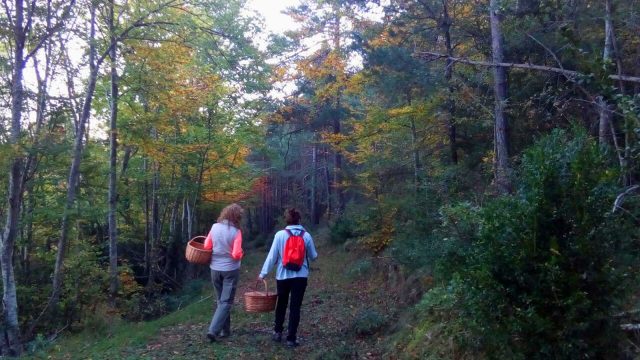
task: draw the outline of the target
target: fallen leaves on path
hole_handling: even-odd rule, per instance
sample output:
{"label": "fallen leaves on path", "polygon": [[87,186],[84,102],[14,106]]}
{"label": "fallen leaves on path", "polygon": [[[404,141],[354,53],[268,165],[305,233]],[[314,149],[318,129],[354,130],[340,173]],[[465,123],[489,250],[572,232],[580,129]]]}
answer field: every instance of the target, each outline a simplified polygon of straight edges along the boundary
{"label": "fallen leaves on path", "polygon": [[[345,267],[358,255],[351,253],[334,252],[329,256],[323,256],[323,250],[328,249],[327,245],[318,247],[319,259],[313,266],[303,304],[298,336],[301,346],[292,350],[271,341],[273,313],[261,314],[243,312],[243,293],[255,290],[255,276],[259,271],[262,260],[246,261],[244,265],[232,315],[232,336],[210,344],[205,335],[209,322],[183,324],[159,329],[158,335],[136,354],[139,358],[154,359],[343,359],[382,359],[384,338],[381,334],[363,335],[354,331],[354,323],[361,312],[368,310],[382,314],[386,321],[392,321],[397,305],[392,297],[387,295],[380,281],[385,281],[378,271],[356,279],[346,277]],[[251,256],[261,258],[266,255],[256,250]]]}

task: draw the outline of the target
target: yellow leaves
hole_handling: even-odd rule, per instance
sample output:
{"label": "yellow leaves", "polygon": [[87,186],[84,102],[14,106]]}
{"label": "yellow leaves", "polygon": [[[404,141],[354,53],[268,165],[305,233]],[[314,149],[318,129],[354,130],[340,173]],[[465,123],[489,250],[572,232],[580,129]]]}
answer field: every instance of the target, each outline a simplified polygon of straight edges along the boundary
{"label": "yellow leaves", "polygon": [[403,106],[405,107],[393,108],[389,110],[388,109],[388,114],[390,117],[394,117],[412,115],[416,113],[416,109],[414,107],[410,106]]}
{"label": "yellow leaves", "polygon": [[348,79],[345,89],[345,95],[357,95],[361,94],[364,90],[367,83],[367,79],[365,75],[361,72],[359,72]]}
{"label": "yellow leaves", "polygon": [[272,80],[273,82],[282,81],[286,80],[288,71],[288,68],[284,66],[274,66],[272,69]]}
{"label": "yellow leaves", "polygon": [[[330,51],[326,49],[322,49],[315,54],[302,60],[297,63],[296,70],[303,76],[313,81],[318,84],[325,83],[325,85],[320,87],[320,92],[333,92],[335,96],[337,90],[345,87],[347,81],[346,62],[337,51]],[[332,88],[332,90],[323,90],[323,88]],[[328,78],[332,81],[327,81]]]}
{"label": "yellow leaves", "polygon": [[389,245],[394,237],[395,230],[394,221],[396,215],[399,209],[392,207],[388,209],[380,209],[381,214],[379,216],[380,218],[378,223],[379,225],[378,229],[370,234],[360,239],[360,243],[364,245],[369,249],[377,253],[381,251]]}
{"label": "yellow leaves", "polygon": [[169,119],[184,118],[194,113],[209,101],[212,95],[218,94],[223,86],[222,80],[219,75],[207,73],[202,67],[197,67],[192,64],[194,56],[193,49],[176,42],[167,42],[156,46],[144,46],[140,44],[134,44],[132,53],[125,55],[133,63],[140,64],[139,72],[143,83],[144,90],[147,94],[145,101],[149,109],[160,109]]}
{"label": "yellow leaves", "polygon": [[387,26],[377,37],[369,41],[369,45],[373,47],[395,46],[400,45],[403,40],[403,36],[396,36],[392,35],[390,27]]}
{"label": "yellow leaves", "polygon": [[338,134],[326,132],[321,133],[321,138],[323,142],[330,144],[336,149],[344,148],[351,140],[350,135],[342,133]]}

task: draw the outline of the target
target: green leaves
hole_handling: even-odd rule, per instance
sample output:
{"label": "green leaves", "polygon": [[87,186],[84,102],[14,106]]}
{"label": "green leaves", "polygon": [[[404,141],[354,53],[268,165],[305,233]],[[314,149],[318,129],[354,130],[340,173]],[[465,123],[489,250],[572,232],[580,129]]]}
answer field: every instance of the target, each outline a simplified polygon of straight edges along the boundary
{"label": "green leaves", "polygon": [[[449,284],[458,288],[459,305],[454,311],[463,311],[465,315],[457,320],[473,324],[465,341],[481,343],[481,350],[498,357],[547,358],[611,355],[621,335],[612,314],[618,312],[634,281],[626,274],[630,259],[623,254],[638,251],[634,238],[638,235],[637,228],[623,217],[610,216],[607,204],[611,204],[616,194],[616,179],[594,141],[579,131],[571,135],[559,130],[543,138],[524,153],[517,177],[520,187],[516,195],[503,197],[491,201],[480,210],[477,222],[479,226],[464,262],[446,260],[440,265],[457,274],[451,277]],[[440,300],[429,297],[434,305]]]}

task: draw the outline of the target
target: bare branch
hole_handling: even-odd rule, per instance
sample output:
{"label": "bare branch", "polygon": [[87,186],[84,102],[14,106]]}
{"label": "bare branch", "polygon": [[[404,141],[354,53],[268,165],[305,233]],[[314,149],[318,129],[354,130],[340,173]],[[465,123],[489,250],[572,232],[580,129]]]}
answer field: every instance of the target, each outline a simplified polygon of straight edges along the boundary
{"label": "bare branch", "polygon": [[622,209],[621,205],[623,204],[624,198],[633,192],[638,190],[639,188],[640,190],[640,185],[635,185],[630,187],[622,193],[617,196],[613,207],[612,212],[615,213],[618,209]]}
{"label": "bare branch", "polygon": [[3,5],[5,12],[10,24],[13,26],[13,19],[11,15],[11,12],[9,8],[8,4],[6,0],[3,0]]}
{"label": "bare branch", "polygon": [[[534,70],[556,73],[564,76],[571,80],[575,80],[578,76],[587,76],[577,71],[547,66],[531,64],[513,63],[508,63],[502,62],[498,63],[494,63],[486,61],[480,61],[463,58],[451,57],[445,54],[426,51],[421,52],[417,52],[413,55],[427,59],[448,59],[455,62],[472,65],[491,67],[497,67],[514,68]],[[640,83],[640,77],[621,75],[609,75],[608,78],[612,80],[617,80],[638,83]]]}
{"label": "bare branch", "polygon": [[527,34],[527,36],[533,40],[546,50],[554,59],[558,65],[559,68],[564,70],[562,64],[553,51],[546,46],[545,45],[530,34]]}
{"label": "bare branch", "polygon": [[640,329],[640,324],[621,324],[620,326],[622,330],[627,331],[634,331],[632,332],[639,331]]}
{"label": "bare branch", "polygon": [[126,38],[129,33],[133,30],[137,28],[158,25],[173,25],[175,24],[165,21],[145,22],[145,20],[154,14],[158,13],[164,9],[172,6],[176,5],[177,0],[169,0],[157,6],[157,8],[150,11],[134,21],[131,25],[122,31],[117,37],[115,42],[111,43],[109,47],[100,55],[96,62],[98,68],[108,55],[113,47],[119,42]]}
{"label": "bare branch", "polygon": [[71,12],[71,10],[75,4],[76,0],[70,0],[69,4],[64,11],[61,17],[58,21],[54,26],[49,28],[46,34],[42,36],[36,45],[28,54],[25,58],[25,63],[32,57],[33,57],[38,50],[44,45],[47,40],[61,28],[66,21],[65,21]]}
{"label": "bare branch", "polygon": [[32,0],[29,10],[27,14],[27,22],[24,28],[24,34],[28,34],[31,29],[31,24],[32,26],[34,11],[35,13],[36,0]]}

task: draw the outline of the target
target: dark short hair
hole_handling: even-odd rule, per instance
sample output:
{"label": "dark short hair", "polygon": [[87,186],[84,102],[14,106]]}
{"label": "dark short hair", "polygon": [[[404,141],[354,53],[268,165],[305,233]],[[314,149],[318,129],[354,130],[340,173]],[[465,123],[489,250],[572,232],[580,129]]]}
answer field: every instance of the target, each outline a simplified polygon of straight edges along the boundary
{"label": "dark short hair", "polygon": [[286,210],[284,215],[285,221],[287,225],[299,225],[301,217],[300,213],[297,209],[293,208],[290,208]]}

